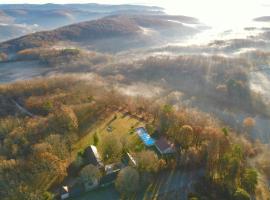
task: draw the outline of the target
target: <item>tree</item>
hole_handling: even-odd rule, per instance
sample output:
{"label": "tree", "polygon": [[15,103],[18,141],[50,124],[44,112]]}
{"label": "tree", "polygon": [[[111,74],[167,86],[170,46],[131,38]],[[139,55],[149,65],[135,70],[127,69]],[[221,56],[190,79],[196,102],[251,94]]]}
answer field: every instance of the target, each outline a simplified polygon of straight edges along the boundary
{"label": "tree", "polygon": [[98,168],[91,164],[90,164],[86,166],[80,171],[80,178],[83,183],[94,183],[95,181],[99,181],[100,177],[101,179],[101,174]]}
{"label": "tree", "polygon": [[251,199],[249,194],[243,189],[241,188],[237,188],[237,189],[234,194],[234,199],[237,200],[250,200]]}
{"label": "tree", "polygon": [[256,122],[253,118],[249,117],[248,117],[244,119],[243,122],[243,126],[247,128],[251,128],[255,126]]}
{"label": "tree", "polygon": [[220,180],[220,182],[224,185],[225,185],[233,191],[237,184],[241,175],[243,158],[243,153],[241,147],[238,145],[234,145],[231,150],[231,151],[224,153],[218,161],[218,173]]}
{"label": "tree", "polygon": [[45,200],[53,200],[54,199],[54,195],[51,193],[46,191],[46,192],[43,193],[43,195],[42,199]]}
{"label": "tree", "polygon": [[97,146],[99,141],[99,138],[97,132],[95,132],[93,136],[94,145]]}
{"label": "tree", "polygon": [[226,87],[227,85],[228,95],[238,104],[243,104],[243,101],[241,100],[246,99],[248,102],[249,98],[250,100],[249,93],[250,95],[249,90],[247,86],[244,82],[232,79],[231,79],[227,82]]}
{"label": "tree", "polygon": [[101,151],[103,159],[108,161],[113,161],[118,160],[121,156],[123,147],[121,142],[118,136],[114,134],[110,134],[104,136],[99,144]]}
{"label": "tree", "polygon": [[8,59],[8,55],[2,52],[0,52],[0,61],[4,61]]}
{"label": "tree", "polygon": [[73,132],[76,132],[78,129],[78,121],[77,117],[72,109],[67,106],[61,106],[60,108],[56,109],[54,113],[50,115],[49,120],[49,127],[51,131],[52,132],[56,132],[61,134],[65,134]]}
{"label": "tree", "polygon": [[199,198],[195,197],[190,197],[189,200],[199,200]]}
{"label": "tree", "polygon": [[248,132],[252,131],[252,130],[256,124],[256,123],[255,119],[251,118],[252,117],[248,117],[244,119],[242,124],[245,130]]}
{"label": "tree", "polygon": [[4,139],[8,134],[12,132],[12,130],[19,126],[20,124],[20,120],[18,118],[12,117],[7,117],[5,118],[1,118],[0,121],[0,139]]}
{"label": "tree", "polygon": [[229,133],[228,129],[224,127],[223,129],[222,127],[222,131],[225,137],[226,135],[226,138],[229,134]]}
{"label": "tree", "polygon": [[244,173],[241,181],[243,188],[247,191],[251,193],[254,193],[256,188],[256,186],[258,182],[258,174],[256,170],[254,169],[249,168],[247,169],[246,169]]}
{"label": "tree", "polygon": [[53,104],[49,98],[41,98],[38,96],[31,96],[26,99],[25,104],[26,108],[37,115],[41,115],[46,116],[53,110]]}
{"label": "tree", "polygon": [[184,125],[180,128],[180,132],[178,133],[177,134],[175,140],[176,138],[176,142],[180,145],[181,150],[185,150],[184,151],[188,150],[188,148],[190,148],[192,144],[193,140],[193,128],[189,125]]}
{"label": "tree", "polygon": [[204,155],[201,151],[194,147],[190,148],[181,156],[180,161],[181,164],[192,166],[199,166],[203,164],[203,159]]}
{"label": "tree", "polygon": [[33,171],[37,173],[33,174],[33,175],[37,177],[33,180],[36,180],[38,184],[36,184],[37,188],[41,180],[39,179],[43,176],[42,175],[46,174],[48,176],[52,177],[52,176],[56,177],[58,182],[62,181],[63,177],[65,177],[67,173],[66,171],[68,162],[65,160],[61,160],[55,155],[49,152],[45,152],[31,158],[32,159],[28,161],[27,166],[32,169],[33,169]]}
{"label": "tree", "polygon": [[27,137],[27,132],[24,127],[18,127],[14,129],[13,129],[3,141],[3,146],[2,150],[4,150],[6,155],[14,157],[20,156],[24,156],[25,155],[29,152],[30,148],[29,143],[30,143]]}
{"label": "tree", "polygon": [[161,170],[165,169],[167,166],[167,164],[165,160],[163,159],[159,159],[158,164],[158,169]]}
{"label": "tree", "polygon": [[49,101],[44,102],[42,106],[43,111],[47,114],[53,110],[53,103],[52,102],[48,100]]}
{"label": "tree", "polygon": [[139,173],[134,168],[130,167],[125,167],[127,168],[122,169],[118,175],[117,179],[116,180],[115,185],[118,191],[122,193],[124,195],[129,195],[135,192],[139,189]]}
{"label": "tree", "polygon": [[167,105],[164,105],[161,111],[160,117],[159,120],[159,130],[160,132],[165,133],[169,130],[171,123],[171,121],[175,118],[171,116],[174,114],[173,109],[174,108],[170,105],[166,104]]}
{"label": "tree", "polygon": [[45,138],[45,141],[51,146],[51,150],[53,154],[59,157],[59,158],[64,160],[65,159],[69,157],[69,153],[68,148],[66,142],[66,140],[61,135],[57,134],[52,134]]}
{"label": "tree", "polygon": [[41,143],[38,143],[34,145],[33,145],[32,149],[34,154],[35,155],[47,152],[52,152],[52,146],[49,144],[45,142]]}
{"label": "tree", "polygon": [[173,112],[173,106],[168,104],[166,104],[165,106],[164,104],[162,111],[167,114]]}
{"label": "tree", "polygon": [[138,168],[140,171],[151,172],[156,172],[158,169],[159,165],[159,161],[157,156],[153,151],[147,150],[146,151],[142,151],[137,154],[136,159],[138,164]]}
{"label": "tree", "polygon": [[78,169],[84,164],[84,160],[82,156],[79,154],[78,153],[74,162],[74,166]]}
{"label": "tree", "polygon": [[147,132],[151,135],[154,133],[155,129],[155,127],[151,124],[147,123],[145,127],[146,127]]}

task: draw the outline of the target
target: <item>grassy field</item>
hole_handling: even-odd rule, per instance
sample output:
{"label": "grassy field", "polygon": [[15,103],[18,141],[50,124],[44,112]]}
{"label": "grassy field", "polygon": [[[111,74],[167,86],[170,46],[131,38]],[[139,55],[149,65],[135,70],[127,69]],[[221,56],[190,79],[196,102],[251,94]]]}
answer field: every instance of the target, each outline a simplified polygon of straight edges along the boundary
{"label": "grassy field", "polygon": [[[94,143],[94,134],[97,133],[98,137],[101,138],[107,134],[120,135],[127,137],[134,137],[134,141],[139,141],[138,136],[134,132],[134,128],[139,127],[145,124],[127,115],[127,117],[121,113],[117,112],[111,115],[104,120],[98,122],[92,126],[88,134],[81,138],[78,142],[73,148],[74,156],[80,151],[84,149],[88,146]],[[116,200],[120,198],[119,193],[115,189],[113,185],[104,188],[100,188],[96,190],[86,193],[75,199],[78,200],[86,200],[91,199],[100,200],[107,199]]]}
{"label": "grassy field", "polygon": [[[80,151],[84,149],[88,146],[92,144],[94,144],[94,134],[97,133],[100,138],[103,136],[107,134],[115,134],[119,135],[119,136],[124,134],[128,137],[138,137],[134,134],[132,134],[132,130],[137,127],[145,125],[143,123],[127,115],[127,116],[123,115],[122,113],[116,112],[111,115],[101,122],[98,122],[94,125],[93,125],[89,131],[89,133],[79,140],[73,148],[74,155],[75,155]],[[109,131],[107,130],[110,129]]]}

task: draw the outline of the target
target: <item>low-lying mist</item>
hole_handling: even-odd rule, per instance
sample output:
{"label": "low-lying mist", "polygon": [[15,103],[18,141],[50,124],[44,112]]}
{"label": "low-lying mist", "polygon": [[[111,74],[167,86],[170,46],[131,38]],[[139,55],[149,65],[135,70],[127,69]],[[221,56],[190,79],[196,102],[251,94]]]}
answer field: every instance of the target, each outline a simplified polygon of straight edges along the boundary
{"label": "low-lying mist", "polygon": [[[191,31],[189,37],[186,31],[195,30],[187,28],[182,33],[177,25],[178,33],[170,34],[159,27],[168,27],[163,20],[172,20],[163,15],[160,21],[148,16],[145,23],[139,16],[127,18],[134,20],[139,25],[140,35],[136,33],[136,37],[128,36],[98,39],[92,43],[74,42],[59,42],[49,47],[40,46],[23,49],[6,57],[0,64],[0,82],[10,82],[18,80],[23,80],[39,76],[57,76],[65,74],[72,74],[90,81],[95,80],[106,87],[117,90],[131,96],[141,96],[149,98],[155,101],[167,102],[176,106],[195,108],[214,115],[235,129],[245,133],[253,139],[259,139],[266,143],[270,142],[270,94],[268,90],[270,81],[269,28],[266,23],[244,28],[239,35],[233,30],[228,30],[209,38],[203,38],[209,29],[202,28],[196,33]],[[255,122],[251,128],[245,130],[244,120],[251,117]],[[187,18],[194,26],[201,27],[193,18]],[[114,17],[117,22],[127,19],[123,17]],[[158,23],[158,29],[153,25],[153,23]],[[172,21],[170,26],[176,26]],[[131,30],[129,26],[127,30]]]}

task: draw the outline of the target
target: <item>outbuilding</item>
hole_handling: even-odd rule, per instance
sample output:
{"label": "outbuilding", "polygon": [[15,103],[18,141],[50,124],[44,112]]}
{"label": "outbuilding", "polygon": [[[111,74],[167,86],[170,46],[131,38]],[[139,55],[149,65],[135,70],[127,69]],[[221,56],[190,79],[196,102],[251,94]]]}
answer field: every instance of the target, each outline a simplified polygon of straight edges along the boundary
{"label": "outbuilding", "polygon": [[169,141],[164,137],[159,138],[161,139],[156,140],[155,145],[156,148],[161,155],[171,154],[175,153],[175,149],[174,144]]}

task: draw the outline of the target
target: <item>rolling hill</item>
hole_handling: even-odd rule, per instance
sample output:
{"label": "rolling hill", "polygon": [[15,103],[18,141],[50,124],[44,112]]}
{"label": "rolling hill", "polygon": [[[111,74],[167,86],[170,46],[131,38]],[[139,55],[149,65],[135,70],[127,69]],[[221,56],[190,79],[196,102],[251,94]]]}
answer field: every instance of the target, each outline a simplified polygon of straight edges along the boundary
{"label": "rolling hill", "polygon": [[51,31],[47,31],[30,34],[22,37],[5,42],[0,45],[0,50],[6,53],[15,53],[18,51],[29,48],[33,48],[46,46],[47,47],[57,43],[63,42],[68,43],[74,42],[82,46],[92,49],[97,49],[102,51],[102,47],[106,41],[106,49],[108,49],[108,45],[111,45],[117,43],[116,48],[120,43],[121,49],[127,49],[131,46],[142,46],[155,40],[155,44],[159,40],[178,38],[199,32],[199,28],[194,27],[199,24],[198,20],[190,17],[180,16],[156,15],[115,15],[113,16],[105,17],[101,19],[78,23],[71,25],[62,27]]}
{"label": "rolling hill", "polygon": [[[143,6],[129,5],[113,5],[91,4],[45,4],[41,5],[35,4],[4,4],[0,6],[0,24],[2,23],[6,25],[4,30],[0,28],[0,41],[4,41],[18,37],[23,35],[18,27],[14,31],[14,27],[21,26],[27,27],[23,30],[25,31],[24,35],[38,31],[42,31],[49,30],[72,24],[90,20],[99,19],[106,16],[120,14],[164,14],[162,8],[156,7]],[[10,35],[4,35],[7,31],[11,33]],[[32,28],[34,24],[36,28]]]}

